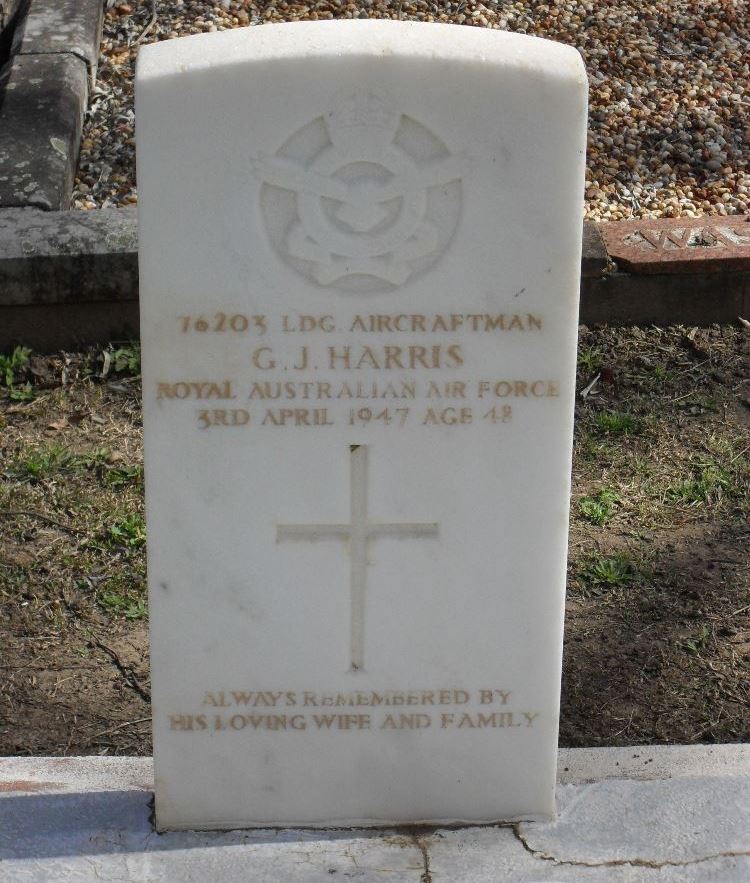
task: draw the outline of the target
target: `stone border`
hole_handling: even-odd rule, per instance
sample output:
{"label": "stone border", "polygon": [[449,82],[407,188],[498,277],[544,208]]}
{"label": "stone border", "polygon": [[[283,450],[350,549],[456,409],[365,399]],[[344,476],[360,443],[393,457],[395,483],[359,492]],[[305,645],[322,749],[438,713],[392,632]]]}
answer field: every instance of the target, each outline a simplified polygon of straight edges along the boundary
{"label": "stone border", "polygon": [[[0,352],[20,342],[43,352],[138,336],[137,211],[133,208],[54,212],[28,208],[0,210]],[[750,230],[750,215],[674,222],[632,221],[604,224],[584,223],[580,320],[583,324],[636,325],[703,325],[733,322],[739,317],[750,318],[750,267],[746,263],[745,226]],[[731,235],[721,232],[728,226]]]}
{"label": "stone border", "polygon": [[103,21],[103,3],[99,0],[30,0],[28,11],[14,34],[10,55],[72,55],[82,60],[86,66],[91,86],[95,83],[98,63]]}
{"label": "stone border", "polygon": [[31,0],[25,15],[14,27],[9,60],[0,72],[0,208],[30,206],[49,211],[62,211],[69,208],[77,163],[83,122],[89,91],[95,80],[103,16],[102,0]]}

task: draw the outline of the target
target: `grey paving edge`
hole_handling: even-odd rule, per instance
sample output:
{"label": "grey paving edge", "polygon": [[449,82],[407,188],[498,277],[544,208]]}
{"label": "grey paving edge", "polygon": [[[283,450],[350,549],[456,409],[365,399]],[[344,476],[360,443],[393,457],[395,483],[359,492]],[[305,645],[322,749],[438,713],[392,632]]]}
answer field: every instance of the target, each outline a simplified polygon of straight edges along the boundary
{"label": "grey paving edge", "polygon": [[[0,209],[0,351],[21,342],[40,351],[61,349],[138,335],[138,242],[137,213],[135,208],[53,212],[24,208]],[[634,275],[613,271],[597,225],[585,223],[583,241],[580,321],[584,324],[634,325],[705,324],[735,322],[738,316],[750,318],[750,272],[703,272],[681,275]]]}
{"label": "grey paving edge", "polygon": [[137,235],[137,216],[135,208],[92,211],[43,212],[28,208],[0,210],[0,308],[81,304],[94,301],[114,303],[138,300]]}
{"label": "grey paving edge", "polygon": [[377,831],[349,829],[315,831],[289,829],[155,834],[150,820],[153,774],[151,758],[0,758],[0,856],[3,881],[131,881],[140,883],[197,880],[309,883],[354,878],[363,883],[499,883],[746,883],[750,876],[750,745],[720,745],[561,750],[559,763],[558,816],[554,822],[443,829],[397,828]]}
{"label": "grey paving edge", "polygon": [[96,77],[103,18],[103,3],[99,0],[30,0],[28,11],[14,35],[11,53],[20,55],[59,54],[71,54],[81,59],[86,65],[92,87]]}
{"label": "grey paving edge", "polygon": [[0,208],[28,206],[49,211],[59,211],[69,208],[80,143],[83,118],[87,102],[88,80],[85,62],[71,54],[54,55],[15,55],[0,73],[0,91],[3,95],[0,107]]}

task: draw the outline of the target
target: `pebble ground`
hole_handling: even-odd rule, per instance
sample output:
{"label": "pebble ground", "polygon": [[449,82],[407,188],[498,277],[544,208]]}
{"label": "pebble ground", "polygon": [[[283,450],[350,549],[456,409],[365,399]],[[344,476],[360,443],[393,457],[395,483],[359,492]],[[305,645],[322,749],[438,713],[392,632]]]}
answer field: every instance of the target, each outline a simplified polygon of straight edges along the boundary
{"label": "pebble ground", "polygon": [[598,0],[594,2],[495,2],[428,2],[421,0],[322,0],[316,2],[229,0],[152,0],[115,4],[107,0],[99,75],[85,127],[73,206],[84,209],[137,203],[134,149],[133,76],[139,44],[188,35],[272,22],[348,18],[390,18],[494,28],[550,38],[576,46],[585,60],[590,82],[589,143],[585,198],[586,217],[597,220],[750,213],[750,12],[745,0]]}

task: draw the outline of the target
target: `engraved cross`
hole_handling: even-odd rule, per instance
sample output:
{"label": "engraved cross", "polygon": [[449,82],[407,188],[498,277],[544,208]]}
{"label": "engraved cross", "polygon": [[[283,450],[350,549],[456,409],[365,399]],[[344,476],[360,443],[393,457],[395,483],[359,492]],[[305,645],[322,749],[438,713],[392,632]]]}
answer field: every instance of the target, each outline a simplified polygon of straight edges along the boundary
{"label": "engraved cross", "polygon": [[351,671],[362,671],[364,664],[364,631],[367,555],[368,540],[375,536],[391,536],[421,538],[438,536],[438,523],[415,523],[405,522],[385,523],[369,522],[367,511],[367,474],[368,448],[364,445],[353,445],[350,449],[350,524],[283,524],[277,526],[277,541],[288,540],[314,540],[322,538],[343,538],[349,540],[350,570],[350,616],[351,626],[350,637]]}

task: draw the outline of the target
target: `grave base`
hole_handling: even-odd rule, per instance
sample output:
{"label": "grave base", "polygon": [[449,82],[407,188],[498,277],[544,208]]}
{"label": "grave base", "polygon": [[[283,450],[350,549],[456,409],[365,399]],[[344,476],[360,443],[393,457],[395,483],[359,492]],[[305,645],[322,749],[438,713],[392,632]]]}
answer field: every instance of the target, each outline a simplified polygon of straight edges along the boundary
{"label": "grave base", "polygon": [[181,880],[262,881],[327,881],[353,877],[362,883],[436,883],[440,881],[538,883],[674,883],[678,881],[744,883],[750,878],[750,745],[568,749],[560,752],[557,820],[553,823],[528,823],[454,829],[338,830],[264,830],[218,833],[177,832],[158,835],[152,827],[152,766],[150,758],[4,758],[0,760],[0,854],[4,881],[171,881]]}

